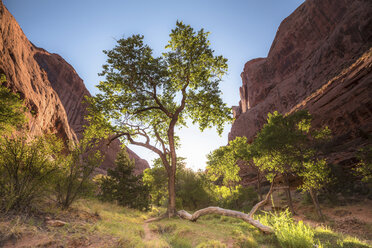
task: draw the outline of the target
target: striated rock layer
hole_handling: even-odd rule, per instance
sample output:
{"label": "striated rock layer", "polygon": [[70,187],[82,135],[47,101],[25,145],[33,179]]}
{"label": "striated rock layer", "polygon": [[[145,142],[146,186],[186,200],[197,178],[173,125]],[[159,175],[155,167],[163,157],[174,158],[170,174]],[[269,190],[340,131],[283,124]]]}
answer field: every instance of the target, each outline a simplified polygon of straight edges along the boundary
{"label": "striated rock layer", "polygon": [[[85,96],[90,96],[89,92],[86,88],[82,80],[71,66],[59,55],[50,53],[33,45],[27,38],[12,15],[8,11],[0,0],[0,73],[4,73],[7,78],[7,86],[21,95],[32,114],[28,114],[30,120],[28,125],[32,135],[37,135],[48,132],[56,133],[57,135],[65,140],[77,140],[82,136],[84,121],[84,117],[86,110],[82,102]],[[105,169],[112,167],[117,153],[120,149],[120,143],[117,141],[111,144],[110,147],[102,147],[102,151],[107,155],[101,169]],[[138,173],[149,167],[147,161],[142,159],[129,149],[127,149],[130,157],[135,160],[136,165],[135,170]]]}
{"label": "striated rock layer", "polygon": [[229,134],[229,141],[238,136],[246,136],[249,141],[253,140],[256,134],[266,121],[267,113],[276,110],[282,113],[289,113],[299,109],[308,109],[314,118],[313,124],[317,127],[327,125],[333,132],[333,148],[328,153],[329,163],[349,165],[355,160],[355,152],[359,147],[371,142],[368,137],[372,132],[372,49],[372,1],[362,0],[308,0],[299,7],[280,24],[267,58],[259,58],[247,62],[241,75],[243,84],[240,90],[240,105],[232,108],[236,119]]}

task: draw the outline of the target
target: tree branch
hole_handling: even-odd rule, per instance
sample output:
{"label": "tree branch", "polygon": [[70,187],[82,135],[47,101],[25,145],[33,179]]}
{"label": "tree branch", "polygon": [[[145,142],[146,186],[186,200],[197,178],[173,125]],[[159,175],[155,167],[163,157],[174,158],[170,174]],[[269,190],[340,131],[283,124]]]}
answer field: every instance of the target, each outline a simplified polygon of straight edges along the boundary
{"label": "tree branch", "polygon": [[275,178],[274,178],[271,184],[269,192],[267,193],[265,199],[259,202],[254,206],[253,207],[249,213],[248,212],[248,217],[252,218],[252,217],[258,209],[266,204],[269,199],[269,198],[272,193],[274,189],[274,184]]}
{"label": "tree branch", "polygon": [[167,149],[166,149],[164,140],[160,137],[160,135],[157,130],[156,126],[154,124],[154,127],[153,127],[155,135],[157,139],[160,143],[162,146],[162,147],[164,154],[167,154]]}
{"label": "tree branch", "polygon": [[153,92],[152,94],[155,101],[158,105],[161,110],[170,118],[174,117],[173,116],[173,114],[166,109],[162,103],[161,103],[159,98],[157,97],[156,86],[157,85],[153,84]]}

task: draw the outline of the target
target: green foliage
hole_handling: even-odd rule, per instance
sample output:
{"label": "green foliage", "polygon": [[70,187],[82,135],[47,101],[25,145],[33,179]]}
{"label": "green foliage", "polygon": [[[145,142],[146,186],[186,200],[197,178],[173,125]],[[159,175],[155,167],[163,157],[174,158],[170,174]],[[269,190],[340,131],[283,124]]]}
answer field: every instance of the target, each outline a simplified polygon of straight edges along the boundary
{"label": "green foliage", "polygon": [[234,152],[234,147],[230,146],[222,146],[208,154],[207,159],[208,159],[206,168],[207,174],[207,179],[211,182],[209,186],[212,195],[219,205],[226,207],[230,206],[232,202],[234,202],[238,196],[241,185],[239,185],[240,179],[239,172],[240,168],[237,164],[237,159]]}
{"label": "green foliage", "polygon": [[100,188],[101,192],[99,196],[102,200],[107,201],[116,201],[119,205],[126,206],[136,209],[143,210],[149,210],[149,187],[143,184],[141,179],[142,175],[136,176],[133,171],[135,165],[134,160],[130,159],[128,154],[124,149],[117,155],[116,166],[114,169],[108,169],[107,176],[102,178],[100,184]]}
{"label": "green foliage", "polygon": [[27,121],[24,113],[25,109],[24,104],[17,94],[12,93],[8,88],[1,85],[7,81],[5,75],[0,73],[0,135],[8,133],[14,129],[14,128],[23,124]]}
{"label": "green foliage", "polygon": [[[206,179],[203,172],[195,172],[190,169],[185,168],[184,158],[178,158],[178,162],[175,189],[176,187],[177,207],[186,209],[193,210],[205,207],[211,202],[211,198],[207,190]],[[149,168],[144,171],[143,182],[150,187],[150,192],[152,203],[157,206],[166,206],[168,198],[167,191],[167,173],[160,159],[155,159],[152,168]]]}
{"label": "green foliage", "polygon": [[234,152],[234,148],[231,146],[221,146],[221,147],[211,152],[207,157],[208,161],[207,162],[207,167],[206,169],[210,180],[215,181],[222,179],[221,184],[227,187],[231,188],[237,185],[241,179],[239,176],[239,172],[240,168],[237,164],[237,159]]}
{"label": "green foliage", "polygon": [[367,182],[372,182],[372,146],[367,146],[369,147],[365,147],[359,150],[358,157],[360,161],[357,165],[358,166],[354,169],[356,173],[358,176],[362,176],[362,181]]}
{"label": "green foliage", "polygon": [[61,142],[53,136],[47,136],[43,137],[35,137],[32,141],[23,137],[9,138],[5,137],[0,140],[0,211],[17,210],[21,210],[31,208],[40,198],[44,197],[51,183],[51,177],[58,171],[58,162],[56,159],[62,148]]}
{"label": "green foliage", "polygon": [[325,160],[319,158],[319,153],[316,148],[316,144],[321,141],[328,139],[330,135],[329,129],[325,128],[321,130],[311,130],[311,115],[306,111],[298,111],[290,115],[284,116],[276,112],[268,114],[268,122],[264,125],[251,145],[250,149],[253,156],[255,164],[263,171],[267,172],[267,179],[272,180],[273,176],[280,174],[297,176],[303,179],[302,189],[306,191],[313,189],[321,189],[329,180],[329,176],[330,170],[327,165]]}
{"label": "green foliage", "polygon": [[185,168],[178,171],[176,183],[176,195],[179,200],[180,208],[190,210],[194,210],[202,208],[209,206],[212,201],[211,197],[208,192],[206,188],[207,187],[206,183],[206,179],[204,173],[200,171],[195,172],[190,169]]}
{"label": "green foliage", "polygon": [[266,214],[259,219],[262,224],[273,226],[275,234],[282,248],[313,248],[315,243],[314,238],[314,230],[312,229],[301,221],[297,223],[294,222],[290,215],[288,211],[283,212],[278,214]]}
{"label": "green foliage", "polygon": [[238,137],[232,141],[230,141],[228,146],[223,146],[211,152],[207,157],[208,158],[206,172],[207,170],[207,179],[212,182],[209,187],[214,198],[218,203],[220,205],[227,208],[240,209],[247,209],[253,206],[253,203],[257,201],[257,195],[252,188],[245,188],[240,185],[240,181],[241,179],[239,175],[240,168],[238,164],[238,160],[243,160],[248,161],[253,158],[245,137]]}
{"label": "green foliage", "polygon": [[166,206],[168,197],[167,196],[167,181],[168,179],[166,170],[162,164],[160,159],[155,159],[152,168],[148,168],[144,170],[143,175],[143,183],[149,187],[150,189],[151,203],[157,206]]}
{"label": "green foliage", "polygon": [[100,166],[103,160],[103,157],[97,147],[99,140],[93,138],[93,129],[89,128],[85,129],[83,138],[78,143],[71,142],[68,148],[67,154],[60,154],[58,158],[62,161],[55,179],[55,185],[54,190],[58,204],[64,209],[69,208],[71,204],[79,198],[87,194],[92,188],[91,176],[95,169]]}

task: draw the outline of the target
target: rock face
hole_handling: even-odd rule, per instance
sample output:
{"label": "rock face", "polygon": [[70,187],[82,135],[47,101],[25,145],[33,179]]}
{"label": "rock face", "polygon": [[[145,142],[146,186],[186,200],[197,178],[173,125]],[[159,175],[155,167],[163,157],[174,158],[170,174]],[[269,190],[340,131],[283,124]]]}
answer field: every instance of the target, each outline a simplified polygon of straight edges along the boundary
{"label": "rock face", "polygon": [[330,163],[347,164],[355,158],[355,150],[369,142],[368,137],[372,132],[372,49],[372,2],[361,0],[308,0],[299,7],[281,23],[271,47],[267,58],[259,58],[247,62],[241,75],[243,84],[240,90],[240,99],[239,106],[232,108],[236,119],[229,134],[229,141],[238,136],[246,136],[249,141],[253,140],[256,134],[266,121],[267,113],[276,110],[283,114],[292,112],[299,109],[308,109],[313,116],[313,126],[318,127],[326,125],[333,131],[333,148],[328,155]]}
{"label": "rock face", "polygon": [[[66,140],[78,140],[81,136],[83,131],[84,119],[86,112],[85,106],[82,102],[85,96],[90,96],[89,92],[86,88],[82,80],[75,71],[63,58],[56,54],[52,54],[44,50],[33,45],[27,38],[12,15],[8,11],[0,0],[0,73],[4,73],[7,78],[7,86],[20,94],[33,114],[29,114],[29,128],[32,135],[36,135],[48,132],[56,133],[60,137]],[[102,147],[102,151],[106,153],[106,157],[102,166],[103,170],[112,167],[117,153],[120,149],[119,141],[111,143],[110,147]],[[147,162],[139,157],[131,150],[127,149],[131,158],[135,160],[136,166],[135,171],[138,173],[149,167]]]}

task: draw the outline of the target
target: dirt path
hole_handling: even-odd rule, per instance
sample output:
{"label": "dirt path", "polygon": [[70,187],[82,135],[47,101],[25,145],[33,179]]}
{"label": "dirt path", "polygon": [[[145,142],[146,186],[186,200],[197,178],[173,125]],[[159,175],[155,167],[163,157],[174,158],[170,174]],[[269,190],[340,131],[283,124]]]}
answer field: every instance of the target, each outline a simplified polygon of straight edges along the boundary
{"label": "dirt path", "polygon": [[153,240],[158,239],[158,237],[155,233],[151,231],[149,227],[149,223],[145,222],[143,225],[144,233],[144,241],[149,241]]}

